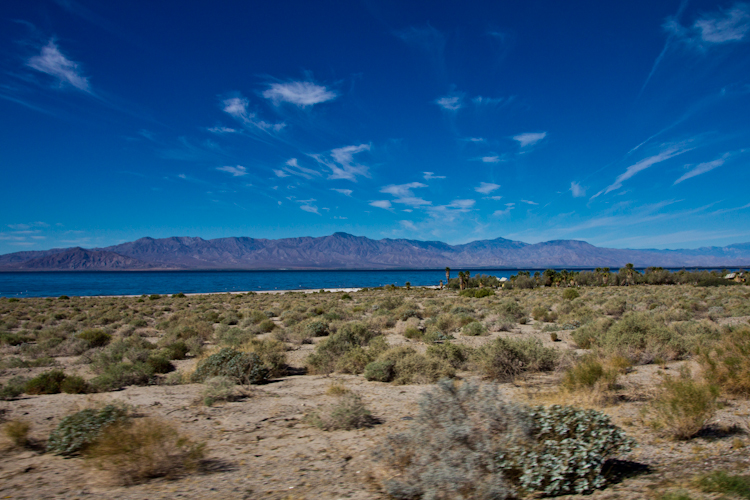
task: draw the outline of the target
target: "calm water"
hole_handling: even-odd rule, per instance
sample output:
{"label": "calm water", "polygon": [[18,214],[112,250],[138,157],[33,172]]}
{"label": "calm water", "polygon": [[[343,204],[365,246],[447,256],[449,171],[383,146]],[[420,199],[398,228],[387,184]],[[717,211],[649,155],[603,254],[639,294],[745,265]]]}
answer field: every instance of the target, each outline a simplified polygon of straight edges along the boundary
{"label": "calm water", "polygon": [[[408,281],[414,286],[438,285],[440,280],[445,278],[445,271],[441,270],[397,270],[357,271],[345,270],[323,271],[170,271],[148,272],[61,272],[0,273],[0,296],[11,297],[50,297],[61,296],[124,295],[225,292],[275,290],[295,290],[352,287],[375,287],[391,284],[402,286]],[[482,273],[504,278],[518,273],[518,269],[490,269],[470,270],[472,276]],[[456,269],[450,275],[455,278],[458,274]]]}
{"label": "calm water", "polygon": [[[149,272],[56,272],[0,273],[0,296],[11,297],[51,297],[58,296],[127,295],[224,292],[273,290],[295,290],[352,287],[375,287],[391,284],[402,286],[408,281],[414,286],[427,285],[438,285],[440,280],[445,278],[445,270],[423,270],[363,271],[336,270],[332,271],[171,271]],[[501,277],[516,274],[518,270],[504,269],[500,270],[482,270],[481,274],[489,274]],[[457,271],[452,271],[452,277],[457,277]],[[470,269],[472,275],[479,273]]]}

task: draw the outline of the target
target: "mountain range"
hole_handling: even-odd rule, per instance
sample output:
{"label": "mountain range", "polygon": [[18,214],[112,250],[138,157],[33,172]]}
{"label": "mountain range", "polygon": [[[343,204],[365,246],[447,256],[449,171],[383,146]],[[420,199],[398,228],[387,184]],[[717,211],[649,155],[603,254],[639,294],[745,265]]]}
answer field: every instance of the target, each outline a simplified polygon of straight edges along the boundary
{"label": "mountain range", "polygon": [[17,252],[0,256],[0,271],[103,270],[202,270],[327,269],[463,268],[563,268],[609,267],[616,269],[630,262],[637,267],[657,266],[668,267],[739,267],[750,265],[750,243],[682,250],[638,250],[602,248],[578,240],[557,240],[531,244],[502,238],[475,241],[459,245],[450,245],[444,242],[401,239],[374,239],[338,232],[329,236],[289,238],[275,240],[235,237],[206,240],[198,237],[141,238],[135,241],[102,248],[83,249],[79,247]]}

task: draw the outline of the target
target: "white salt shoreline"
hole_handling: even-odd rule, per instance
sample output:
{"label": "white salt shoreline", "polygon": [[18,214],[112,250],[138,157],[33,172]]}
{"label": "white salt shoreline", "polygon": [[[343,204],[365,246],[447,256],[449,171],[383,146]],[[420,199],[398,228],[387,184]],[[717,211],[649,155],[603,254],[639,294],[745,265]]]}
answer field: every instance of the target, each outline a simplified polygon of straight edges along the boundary
{"label": "white salt shoreline", "polygon": [[[341,292],[348,293],[361,291],[365,288],[371,289],[384,288],[381,286],[377,287],[359,287],[337,288],[305,289],[261,290],[234,291],[220,292],[208,292],[184,293],[185,296],[216,295],[226,294],[235,295],[239,295],[251,293],[260,294],[275,294],[298,293],[312,294],[313,293],[319,293],[321,290],[325,292]],[[131,298],[136,297],[141,297],[145,294],[139,295],[110,295],[88,296],[76,296],[76,298],[105,298],[110,297],[114,298],[119,297]],[[413,289],[441,289],[436,285],[425,285],[423,286],[412,286]],[[168,297],[174,294],[159,294],[165,297]],[[31,298],[45,298],[43,297],[28,297]]]}

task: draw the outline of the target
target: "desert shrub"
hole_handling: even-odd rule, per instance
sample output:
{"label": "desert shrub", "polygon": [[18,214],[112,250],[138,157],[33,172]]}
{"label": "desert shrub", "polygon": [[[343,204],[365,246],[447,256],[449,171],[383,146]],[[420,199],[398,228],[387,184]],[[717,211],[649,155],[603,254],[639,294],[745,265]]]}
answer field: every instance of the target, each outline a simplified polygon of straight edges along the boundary
{"label": "desert shrub", "polygon": [[544,346],[538,339],[512,339],[498,338],[491,343],[484,345],[475,352],[474,360],[482,374],[491,379],[499,381],[508,381],[513,379],[524,372],[547,371],[554,369],[560,356],[554,348]]}
{"label": "desert shrub", "polygon": [[65,373],[61,370],[54,370],[40,374],[27,382],[24,388],[25,393],[33,395],[56,394],[61,392],[61,385],[66,377]]}
{"label": "desert shrub", "polygon": [[231,378],[238,383],[245,384],[256,384],[265,381],[268,377],[268,370],[263,364],[259,356],[254,353],[245,353],[229,348],[225,348],[216,353],[199,362],[191,378],[193,382],[202,382],[209,378],[221,376]]}
{"label": "desert shrub", "polygon": [[696,482],[697,485],[702,491],[712,493],[724,493],[736,496],[741,498],[750,499],[750,476],[731,475],[721,471],[714,471],[699,478]]}
{"label": "desert shrub", "polygon": [[372,416],[371,412],[367,409],[360,396],[354,393],[343,394],[338,403],[323,411],[314,413],[309,417],[309,421],[317,427],[327,431],[338,430],[349,430],[370,427],[377,421]]}
{"label": "desert shrub", "polygon": [[162,355],[156,354],[152,354],[146,359],[146,364],[150,366],[155,374],[163,374],[168,373],[175,370],[174,366],[167,357]]}
{"label": "desert shrub", "polygon": [[580,295],[579,293],[576,289],[572,288],[568,288],[564,290],[562,294],[562,298],[565,300],[571,301],[581,296]]}
{"label": "desert shrub", "polygon": [[87,329],[78,334],[76,337],[87,342],[89,347],[89,348],[102,347],[106,346],[112,340],[112,336],[102,330],[94,329]]}
{"label": "desert shrub", "polygon": [[373,359],[366,349],[356,346],[341,355],[336,361],[335,366],[335,371],[341,373],[359,374],[363,372],[365,368]]}
{"label": "desert shrub", "polygon": [[2,333],[0,336],[0,344],[4,344],[12,346],[17,346],[34,340],[34,337],[30,335],[21,333]]}
{"label": "desert shrub", "polygon": [[701,383],[694,380],[687,368],[683,367],[678,378],[666,374],[658,388],[658,394],[651,404],[655,417],[653,424],[656,428],[661,429],[672,438],[682,440],[689,439],[698,433],[714,415],[717,407],[716,401],[718,394],[718,388],[706,383]]}
{"label": "desert shrub", "polygon": [[461,333],[467,336],[478,336],[487,335],[487,331],[486,327],[482,324],[478,322],[471,322],[463,327]]}
{"label": "desert shrub", "polygon": [[592,356],[585,356],[566,371],[562,383],[565,388],[571,391],[589,391],[595,388],[605,389],[609,389],[613,388],[616,382],[618,374],[618,370],[614,368],[605,367],[600,360]]}
{"label": "desert shrub", "polygon": [[410,428],[405,432],[388,436],[386,441],[376,452],[375,459],[384,466],[384,473],[379,479],[388,495],[400,499],[430,498],[437,499],[469,498],[486,500],[517,498],[525,489],[549,494],[559,494],[569,492],[587,492],[604,484],[601,468],[607,457],[628,451],[632,442],[601,413],[562,407],[530,408],[504,401],[496,385],[441,381],[436,388],[422,396],[419,412]]}
{"label": "desert shrub", "polygon": [[687,353],[686,345],[674,332],[648,313],[634,312],[629,312],[616,322],[593,343],[608,352],[618,352],[627,356],[635,362],[648,363],[657,358],[668,359],[678,359]]}
{"label": "desert shrub", "polygon": [[578,328],[572,332],[571,336],[576,345],[580,348],[587,349],[599,344],[606,331],[610,328],[613,322],[610,318],[603,318]]}
{"label": "desert shrub", "polygon": [[230,347],[237,347],[255,336],[255,333],[249,330],[237,327],[229,327],[225,325],[220,325],[215,331],[214,336],[216,343]]}
{"label": "desert shrub", "polygon": [[0,385],[0,400],[10,400],[15,398],[22,394],[28,379],[20,376],[17,376],[10,379],[4,386]]}
{"label": "desert shrub", "polygon": [[61,391],[65,393],[72,394],[84,394],[89,392],[89,385],[82,377],[74,375],[65,377],[60,386]]}
{"label": "desert shrub", "polygon": [[458,369],[465,368],[473,352],[473,349],[467,346],[455,344],[448,342],[440,344],[432,345],[427,348],[426,355],[428,357],[441,359],[449,363],[453,368]]}
{"label": "desert shrub", "polygon": [[422,331],[415,327],[407,327],[404,332],[403,336],[408,339],[420,339],[422,338],[424,334]]}
{"label": "desert shrub", "polygon": [[388,382],[392,381],[395,375],[395,369],[394,371],[395,362],[391,360],[386,360],[382,361],[373,361],[366,365],[364,371],[364,376],[367,380],[371,381]]}
{"label": "desert shrub", "polygon": [[500,316],[511,318],[518,321],[526,317],[526,312],[522,306],[515,301],[510,299],[506,299],[498,304],[497,311]]}
{"label": "desert shrub", "polygon": [[261,332],[263,333],[267,333],[272,331],[276,328],[276,324],[271,320],[269,319],[265,319],[267,320],[262,321],[258,324],[256,328]]}
{"label": "desert shrub", "polygon": [[150,382],[154,373],[153,367],[146,363],[142,362],[129,363],[123,362],[108,365],[101,374],[90,381],[90,386],[94,391],[101,392],[105,392],[115,390],[132,385],[145,385]]}
{"label": "desert shrub", "polygon": [[474,298],[482,298],[495,295],[494,291],[488,288],[478,288],[476,289],[469,289],[459,292],[459,296]]}
{"label": "desert shrub", "polygon": [[312,338],[315,337],[319,337],[328,336],[330,332],[329,326],[327,322],[316,319],[311,319],[300,325],[303,332],[308,336]]}
{"label": "desert shrub", "polygon": [[137,484],[154,477],[173,477],[178,474],[195,469],[204,455],[204,446],[193,442],[183,436],[169,423],[160,420],[147,418],[133,421],[123,421],[114,423],[107,428],[107,432],[98,436],[91,446],[84,450],[84,456],[98,468],[107,472],[119,483],[124,485]]}
{"label": "desert shrub", "polygon": [[746,397],[750,396],[750,328],[743,327],[725,332],[720,341],[716,342],[712,348],[704,348],[700,350],[698,360],[702,368],[705,377],[712,383],[719,386],[730,394]]}
{"label": "desert shrub", "polygon": [[28,435],[31,428],[31,424],[25,421],[19,420],[12,420],[12,421],[5,423],[2,428],[2,432],[9,440],[13,447],[23,448],[29,445],[30,441]]}
{"label": "desert shrub", "polygon": [[67,456],[78,454],[97,439],[105,427],[116,422],[128,419],[127,411],[122,407],[114,405],[108,405],[100,409],[86,409],[63,418],[52,432],[47,443],[47,451],[60,455]]}
{"label": "desert shrub", "polygon": [[314,353],[307,357],[306,363],[311,372],[316,373],[331,373],[336,369],[336,365],[339,359],[349,351],[357,347],[361,348],[367,346],[371,340],[375,338],[377,334],[366,325],[360,322],[350,322],[343,325],[337,332],[318,344]]}
{"label": "desert shrub", "polygon": [[403,304],[404,300],[402,297],[392,295],[386,297],[380,301],[378,305],[379,309],[392,310],[397,308]]}
{"label": "desert shrub", "polygon": [[168,344],[164,347],[165,353],[168,359],[173,360],[180,360],[185,359],[187,355],[190,350],[190,348],[186,342],[182,340],[177,340],[179,341],[172,342]]}
{"label": "desert shrub", "polygon": [[268,377],[271,378],[281,376],[285,374],[287,369],[286,358],[286,345],[281,341],[270,339],[252,339],[241,347],[241,351],[248,353],[255,353],[260,359],[262,364],[268,371]]}
{"label": "desert shrub", "polygon": [[392,347],[381,354],[376,361],[384,362],[389,361],[394,363],[393,368],[394,376],[393,374],[392,382],[397,385],[402,385],[415,383],[419,384],[428,383],[434,383],[443,378],[449,378],[455,376],[455,370],[448,361],[435,357],[427,357],[416,352],[413,348],[406,346]]}
{"label": "desert shrub", "polygon": [[631,451],[636,442],[626,436],[621,429],[612,424],[609,416],[594,410],[582,410],[570,407],[555,405],[550,407],[537,406],[529,409],[526,417],[530,422],[531,444],[521,443],[500,452],[499,459],[501,468],[515,476],[522,487],[527,490],[537,491],[549,496],[575,493],[584,494],[603,487],[606,483],[606,478],[601,472],[606,458]]}
{"label": "desert shrub", "polygon": [[232,401],[239,397],[236,380],[228,377],[219,376],[210,378],[205,381],[202,396],[203,403],[207,406],[211,406],[217,402],[222,401]]}

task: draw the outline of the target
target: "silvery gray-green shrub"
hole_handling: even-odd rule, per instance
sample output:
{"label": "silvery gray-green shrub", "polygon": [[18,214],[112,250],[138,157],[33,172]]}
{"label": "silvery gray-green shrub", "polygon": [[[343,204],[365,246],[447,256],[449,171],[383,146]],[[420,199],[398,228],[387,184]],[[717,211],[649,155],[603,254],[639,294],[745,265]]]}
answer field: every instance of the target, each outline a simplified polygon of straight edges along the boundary
{"label": "silvery gray-green shrub", "polygon": [[389,436],[385,443],[376,453],[376,458],[389,472],[381,482],[386,492],[396,499],[472,499],[489,500],[515,498],[523,492],[531,491],[551,495],[589,492],[604,485],[607,479],[600,473],[606,458],[628,452],[634,443],[604,415],[596,411],[557,406],[549,407],[529,407],[504,401],[496,384],[458,383],[445,379],[421,399],[419,412],[410,428],[405,432]]}
{"label": "silvery gray-green shrub", "polygon": [[87,446],[91,444],[97,439],[104,428],[109,425],[128,418],[126,410],[120,406],[108,405],[100,410],[92,409],[86,409],[63,418],[51,434],[47,443],[47,451],[60,455],[67,456],[74,455],[80,452]]}

